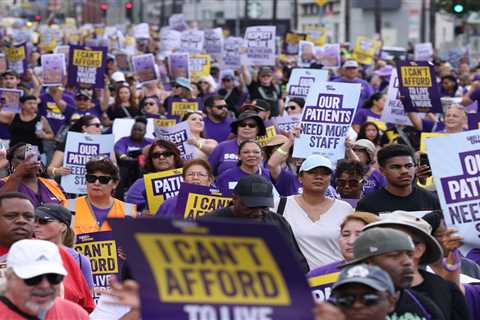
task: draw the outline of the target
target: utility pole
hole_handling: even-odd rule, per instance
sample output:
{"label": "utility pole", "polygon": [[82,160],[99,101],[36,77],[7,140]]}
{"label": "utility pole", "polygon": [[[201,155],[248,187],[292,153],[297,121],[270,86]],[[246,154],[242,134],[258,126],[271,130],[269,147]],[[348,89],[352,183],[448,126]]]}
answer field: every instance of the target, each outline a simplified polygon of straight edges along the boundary
{"label": "utility pole", "polygon": [[430,30],[430,41],[432,44],[433,48],[435,48],[436,38],[436,0],[430,0],[429,20]]}
{"label": "utility pole", "polygon": [[350,41],[350,18],[351,4],[351,0],[345,0],[345,41],[348,42]]}
{"label": "utility pole", "polygon": [[249,5],[249,0],[244,0],[244,27],[247,27],[249,24],[249,11],[248,13]]}
{"label": "utility pole", "polygon": [[374,15],[375,27],[375,31],[380,37],[381,39],[382,20],[381,12],[382,14],[382,12],[380,0],[375,0],[374,5]]}
{"label": "utility pole", "polygon": [[420,20],[420,42],[425,42],[426,26],[426,0],[422,0],[421,5]]}
{"label": "utility pole", "polygon": [[272,9],[273,13],[272,11],[272,16],[273,24],[276,24],[277,16],[277,10],[278,4],[278,0],[271,0],[273,1],[272,6],[273,8]]}
{"label": "utility pole", "polygon": [[293,3],[294,6],[293,11],[294,16],[292,29],[299,31],[298,30],[298,0],[294,0]]}

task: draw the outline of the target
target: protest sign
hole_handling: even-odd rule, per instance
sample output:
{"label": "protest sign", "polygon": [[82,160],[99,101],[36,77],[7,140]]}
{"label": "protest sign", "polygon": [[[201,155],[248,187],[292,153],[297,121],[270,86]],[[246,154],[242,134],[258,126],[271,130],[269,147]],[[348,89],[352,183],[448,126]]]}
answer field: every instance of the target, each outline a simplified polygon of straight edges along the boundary
{"label": "protest sign", "polygon": [[276,134],[277,133],[275,125],[272,122],[272,125],[266,127],[266,135],[260,136],[259,135],[256,139],[262,147],[266,145]]}
{"label": "protest sign", "polygon": [[64,81],[65,63],[65,57],[63,53],[59,54],[47,54],[41,56],[42,74],[43,86],[62,86]]}
{"label": "protest sign", "polygon": [[7,69],[7,61],[4,53],[0,53],[0,73],[2,73],[6,71]]}
{"label": "protest sign", "polygon": [[12,70],[21,76],[23,75],[26,70],[28,65],[27,52],[27,48],[25,43],[5,48],[5,55],[8,69]]}
{"label": "protest sign", "polygon": [[[114,137],[114,144],[120,139],[131,135],[131,130],[135,122],[135,119],[127,118],[116,118],[113,122],[112,129],[112,133]],[[153,139],[155,138],[154,134],[154,122],[162,119],[156,119],[148,118],[147,121],[146,132],[145,137]]]}
{"label": "protest sign", "polygon": [[323,46],[327,41],[329,33],[329,30],[326,28],[316,28],[318,29],[311,30],[307,32],[307,35],[306,40],[311,42],[316,46]]}
{"label": "protest sign", "polygon": [[155,125],[153,126],[172,126],[176,124],[177,122],[176,116],[175,118],[157,119],[152,119],[154,120],[153,124]]}
{"label": "protest sign", "polygon": [[179,52],[187,52],[192,54],[195,53],[201,53],[203,49],[204,45],[204,32],[200,30],[189,30],[181,33],[180,39],[180,43]]}
{"label": "protest sign", "polygon": [[87,233],[77,235],[77,240],[74,246],[74,248],[77,252],[86,256],[90,262],[94,287],[94,292],[93,297],[96,304],[101,294],[99,289],[108,289],[110,286],[110,277],[120,275],[122,265],[122,261],[118,254],[118,247],[116,241],[114,239],[111,231]]}
{"label": "protest sign", "polygon": [[85,166],[88,161],[93,158],[113,158],[113,135],[92,135],[70,131],[67,135],[64,156],[63,166],[71,169],[71,174],[61,177],[61,185],[65,192],[76,194],[86,194],[85,172]]}
{"label": "protest sign", "polygon": [[309,278],[308,280],[314,300],[318,303],[326,301],[330,298],[333,284],[336,282],[340,274],[340,270],[336,268],[328,273],[313,277]]}
{"label": "protest sign", "polygon": [[222,69],[233,69],[235,70],[241,67],[241,50],[243,43],[243,39],[239,37],[227,37],[224,41],[223,45],[222,62]]}
{"label": "protest sign", "polygon": [[290,132],[292,128],[297,127],[300,125],[301,117],[300,115],[284,115],[286,116],[282,116],[274,117],[273,120],[277,128],[281,131],[288,132]]}
{"label": "protest sign", "polygon": [[181,77],[189,78],[190,77],[189,66],[189,54],[187,53],[174,53],[169,56],[169,70],[171,78],[174,79]]}
{"label": "protest sign", "polygon": [[8,89],[0,88],[0,103],[1,107],[0,110],[3,112],[13,112],[17,113],[20,112],[20,96],[24,94],[22,90],[12,89]]}
{"label": "protest sign", "polygon": [[399,86],[398,81],[398,77],[396,69],[393,69],[390,79],[387,95],[387,97],[381,117],[381,120],[385,123],[390,123],[394,124],[411,126],[412,124],[410,120],[406,114],[402,103],[399,97],[399,92],[398,88]]}
{"label": "protest sign", "polygon": [[288,99],[295,97],[306,99],[310,89],[319,82],[326,82],[328,79],[328,71],[324,70],[316,69],[296,68],[292,70],[289,80],[287,84],[287,99],[286,103],[288,104]]}
{"label": "protest sign", "polygon": [[214,29],[208,29],[204,31],[204,51],[212,57],[218,60],[220,60],[222,56],[223,42],[223,33],[222,28],[216,28]]}
{"label": "protest sign", "polygon": [[180,188],[181,182],[183,181],[182,174],[182,168],[177,168],[179,169],[175,169],[154,173],[144,175],[144,182],[146,190],[146,196],[149,210],[150,214],[155,214],[160,206],[165,200],[176,196]]}
{"label": "protest sign", "polygon": [[72,86],[89,85],[98,88],[104,88],[104,80],[106,65],[107,51],[107,47],[91,47],[72,45],[70,47],[70,52],[68,68],[68,85]]}
{"label": "protest sign", "polygon": [[127,72],[130,71],[129,57],[128,54],[127,54],[123,52],[119,52],[115,53],[115,59],[116,65],[119,70],[123,72]]}
{"label": "protest sign", "polygon": [[209,75],[210,75],[211,64],[211,60],[210,55],[206,54],[191,54],[189,58],[189,68],[192,81],[198,81],[201,77],[205,77]]}
{"label": "protest sign", "polygon": [[244,40],[244,44],[246,48],[246,56],[248,65],[275,65],[275,40],[276,26],[256,26],[254,27],[248,27],[245,32]]}
{"label": "protest sign", "polygon": [[180,41],[181,33],[178,31],[172,29],[164,28],[163,28],[160,33],[160,37],[159,44],[160,53],[167,55],[169,54],[179,47],[180,47]]}
{"label": "protest sign", "polygon": [[441,52],[439,56],[441,60],[448,61],[453,67],[453,68],[457,69],[462,61],[464,62],[468,62],[469,56],[467,48],[461,47],[455,47]]}
{"label": "protest sign", "polygon": [[341,66],[340,49],[340,44],[326,44],[320,47],[315,45],[314,49],[314,54],[316,62],[322,64],[326,68],[337,68]]}
{"label": "protest sign", "polygon": [[356,38],[355,44],[353,49],[352,58],[361,64],[367,65],[371,65],[373,62],[373,58],[376,56],[377,52],[381,47],[381,42],[377,40],[370,39],[364,36],[360,36]]}
{"label": "protest sign", "polygon": [[62,54],[64,55],[65,63],[64,61],[65,69],[68,64],[69,53],[70,47],[69,45],[60,45],[62,46],[57,46],[54,51],[54,53],[58,54]]}
{"label": "protest sign", "polygon": [[207,214],[212,211],[229,206],[232,198],[223,196],[215,189],[209,187],[182,182],[179,190],[176,211],[176,217],[187,220],[194,220]]}
{"label": "protest sign", "polygon": [[284,46],[284,50],[285,54],[293,55],[297,55],[299,52],[299,42],[306,39],[306,34],[302,34],[291,32],[287,32],[285,36]]}
{"label": "protest sign", "polygon": [[315,61],[314,49],[314,45],[312,42],[306,41],[300,41],[299,44],[299,49],[297,62],[298,66],[303,67],[309,67],[311,63]]}
{"label": "protest sign", "polygon": [[177,31],[183,31],[187,29],[188,27],[185,17],[183,14],[174,14],[169,17],[169,27]]}
{"label": "protest sign", "polygon": [[269,224],[229,221],[215,221],[200,219],[196,221],[184,221],[165,219],[111,219],[111,223],[115,237],[122,247],[126,249],[129,259],[136,262],[131,265],[133,276],[140,285],[141,310],[143,319],[210,320],[243,320],[247,319],[264,320],[312,320],[313,300],[305,278],[286,242],[277,227]]}
{"label": "protest sign", "polygon": [[359,84],[328,82],[317,82],[309,91],[302,114],[301,123],[302,131],[299,137],[295,138],[293,154],[293,158],[305,158],[312,154],[319,154],[335,162],[340,159],[344,158],[346,134],[351,125],[356,109],[360,95],[361,85]]}
{"label": "protest sign", "polygon": [[434,69],[432,63],[420,61],[418,62],[409,61],[411,62],[397,61],[397,73],[399,81],[399,91],[401,96],[403,96],[403,104],[406,112],[423,112],[442,113],[442,109],[439,90]]}
{"label": "protest sign", "polygon": [[480,190],[479,186],[480,176],[480,150],[477,146],[480,142],[480,130],[473,130],[460,133],[446,135],[425,140],[428,156],[441,206],[446,224],[457,229],[459,233],[464,239],[460,250],[464,256],[468,256],[471,251],[480,247],[480,224],[479,220]]}
{"label": "protest sign", "polygon": [[155,68],[155,59],[152,53],[148,54],[132,56],[132,68],[138,79],[142,83],[148,82],[158,80],[158,75]]}
{"label": "protest sign", "polygon": [[133,35],[135,39],[149,39],[150,37],[149,31],[149,27],[148,23],[139,23],[141,24],[134,25],[133,28]]}
{"label": "protest sign", "polygon": [[175,144],[180,152],[180,154],[183,160],[191,160],[195,157],[196,153],[195,147],[186,141],[191,138],[192,135],[187,121],[184,121],[172,126],[163,127],[159,126],[155,126],[155,134],[156,138],[169,141]]}
{"label": "protest sign", "polygon": [[198,102],[194,101],[174,101],[173,103],[172,101],[172,106],[171,115],[176,117],[181,118],[188,112],[198,111],[199,107]]}
{"label": "protest sign", "polygon": [[426,42],[428,43],[419,43],[415,44],[414,51],[414,60],[417,61],[431,61],[433,56],[433,47],[431,42]]}

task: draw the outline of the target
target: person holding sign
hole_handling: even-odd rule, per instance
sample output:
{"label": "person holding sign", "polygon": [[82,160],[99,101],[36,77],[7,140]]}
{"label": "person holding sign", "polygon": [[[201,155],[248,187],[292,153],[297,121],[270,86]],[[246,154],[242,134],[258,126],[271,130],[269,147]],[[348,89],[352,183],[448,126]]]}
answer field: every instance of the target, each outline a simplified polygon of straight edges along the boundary
{"label": "person holding sign", "polygon": [[385,95],[380,92],[372,95],[364,104],[362,108],[358,108],[353,120],[352,124],[352,128],[358,133],[360,128],[367,120],[376,119],[380,119],[386,102]]}
{"label": "person holding sign", "polygon": [[164,105],[167,112],[172,115],[180,115],[185,111],[181,110],[175,110],[175,103],[182,102],[192,102],[192,108],[195,104],[197,109],[189,111],[194,111],[198,110],[198,103],[192,95],[192,89],[191,84],[189,80],[183,77],[177,77],[173,86],[172,95],[166,98],[164,102]]}
{"label": "person holding sign", "polygon": [[135,205],[123,202],[112,197],[112,192],[118,184],[119,178],[119,169],[109,158],[103,158],[105,159],[93,160],[88,161],[86,165],[86,179],[87,195],[73,199],[69,199],[66,203],[66,207],[70,210],[76,213],[76,218],[72,226],[76,235],[94,232],[111,230],[106,220],[109,218],[115,218],[136,217]]}
{"label": "person holding sign", "polygon": [[192,136],[187,142],[195,147],[197,151],[195,157],[207,160],[208,157],[218,144],[216,140],[210,139],[206,139],[204,136],[204,131],[205,125],[204,120],[204,116],[202,112],[196,111],[198,112],[187,112],[181,121],[187,121],[191,132]]}
{"label": "person holding sign", "polygon": [[448,107],[445,113],[444,117],[444,121],[431,120],[426,118],[421,119],[416,112],[408,112],[407,114],[412,123],[417,130],[424,132],[434,132],[455,133],[462,132],[467,129],[467,115],[465,110],[463,106],[458,104],[453,104]]}
{"label": "person holding sign", "polygon": [[274,83],[273,78],[273,72],[272,68],[268,66],[264,66],[260,67],[257,73],[256,79],[254,80],[249,76],[246,75],[247,71],[246,66],[243,66],[243,76],[247,85],[248,90],[251,100],[258,99],[262,99],[268,102],[271,106],[272,116],[278,116],[282,110],[283,113],[283,107],[284,106],[280,107],[280,102],[284,102],[280,98],[281,93],[280,86]]}
{"label": "person holding sign", "polygon": [[[213,182],[213,177],[211,168],[208,162],[202,159],[192,159],[194,160],[187,161],[183,167],[182,177],[185,183],[210,187]],[[157,211],[155,215],[163,217],[171,217],[175,216],[175,211],[177,206],[178,196],[175,196],[164,201],[161,205]]]}
{"label": "person holding sign", "polygon": [[368,82],[364,80],[359,77],[359,65],[357,61],[353,60],[348,60],[343,64],[342,71],[342,76],[331,81],[337,82],[352,83],[357,83],[361,84],[361,92],[359,100],[357,109],[360,109],[365,103],[373,94],[373,90]]}

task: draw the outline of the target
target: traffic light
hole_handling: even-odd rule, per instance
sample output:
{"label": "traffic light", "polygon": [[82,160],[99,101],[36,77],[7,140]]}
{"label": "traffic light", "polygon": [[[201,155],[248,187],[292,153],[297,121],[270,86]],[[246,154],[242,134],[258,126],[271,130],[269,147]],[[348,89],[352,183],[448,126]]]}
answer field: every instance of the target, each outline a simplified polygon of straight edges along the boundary
{"label": "traffic light", "polygon": [[465,7],[463,3],[459,2],[454,2],[452,6],[452,9],[453,13],[458,14],[463,14],[465,10]]}
{"label": "traffic light", "polygon": [[35,14],[34,19],[36,22],[40,22],[41,20],[41,16],[40,15],[36,15]]}
{"label": "traffic light", "polygon": [[133,20],[133,6],[134,8],[133,2],[129,1],[125,3],[124,8],[125,6],[126,17],[131,23]]}
{"label": "traffic light", "polygon": [[108,3],[107,3],[101,2],[103,3],[100,3],[99,7],[101,11],[103,19],[104,17],[105,19],[107,15],[107,11],[109,7]]}

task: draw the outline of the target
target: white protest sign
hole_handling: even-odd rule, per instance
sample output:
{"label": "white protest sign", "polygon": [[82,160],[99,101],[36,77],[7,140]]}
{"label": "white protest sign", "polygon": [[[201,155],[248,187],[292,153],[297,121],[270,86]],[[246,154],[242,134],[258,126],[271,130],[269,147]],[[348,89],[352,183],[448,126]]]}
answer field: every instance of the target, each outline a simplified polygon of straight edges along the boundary
{"label": "white protest sign", "polygon": [[146,23],[142,23],[135,25],[133,28],[133,35],[135,39],[148,39],[150,38],[149,29],[149,25]]}
{"label": "white protest sign", "polygon": [[313,154],[319,154],[335,162],[340,159],[344,158],[346,134],[351,125],[356,109],[360,95],[361,88],[360,84],[329,82],[317,82],[309,91],[303,111],[301,119],[301,123],[302,131],[299,137],[295,139],[293,153],[293,157],[298,158],[305,158]]}
{"label": "white protest sign", "polygon": [[431,61],[433,56],[433,48],[432,43],[428,42],[426,43],[419,43],[415,44],[414,51],[414,60],[417,61]]}
{"label": "white protest sign", "polygon": [[229,37],[224,40],[223,46],[222,61],[222,69],[232,69],[237,70],[241,65],[241,50],[243,43],[243,39],[239,37]]}
{"label": "white protest sign", "polygon": [[297,61],[298,66],[303,67],[309,67],[312,62],[314,62],[315,58],[314,51],[314,46],[313,42],[301,40],[299,43],[299,49]]}
{"label": "white protest sign", "polygon": [[[112,127],[112,131],[114,138],[114,144],[120,139],[131,135],[131,130],[135,122],[135,119],[127,118],[118,118],[114,120]],[[155,138],[154,133],[154,118],[147,118],[147,124],[145,137],[153,139]]]}
{"label": "white protest sign", "polygon": [[246,61],[248,65],[275,65],[275,44],[276,26],[257,26],[253,27],[247,27],[244,38],[244,43],[247,51],[246,54],[247,61]]}
{"label": "white protest sign", "polygon": [[204,48],[205,52],[214,57],[217,59],[221,58],[222,54],[223,44],[223,32],[222,28],[217,28],[213,29],[208,29],[204,31]]}
{"label": "white protest sign", "polygon": [[167,55],[172,52],[176,49],[180,47],[180,41],[181,33],[178,31],[172,29],[164,28],[163,28],[160,33],[160,37],[159,44],[160,53]]}
{"label": "white protest sign", "polygon": [[384,109],[381,116],[381,121],[385,123],[390,123],[394,124],[411,126],[412,124],[405,112],[404,107],[402,103],[399,98],[399,92],[398,87],[399,85],[398,80],[397,69],[393,67],[387,94],[387,99],[385,103]]}
{"label": "white protest sign", "polygon": [[92,158],[103,158],[107,157],[112,159],[114,150],[113,135],[91,135],[75,132],[68,132],[66,140],[66,144],[64,154],[64,159],[63,166],[68,167],[72,170],[70,175],[63,176],[61,180],[61,185],[66,193],[81,194],[86,194],[85,172],[85,164]]}
{"label": "white protest sign", "polygon": [[287,132],[290,132],[292,128],[299,126],[301,118],[300,115],[285,115],[287,116],[283,116],[273,117],[273,122],[275,123],[275,127],[280,130]]}
{"label": "white protest sign", "polygon": [[296,68],[292,70],[289,80],[287,84],[287,94],[288,98],[297,97],[301,98],[306,99],[310,89],[318,82],[324,82],[328,81],[328,71],[318,69]]}
{"label": "white protest sign", "polygon": [[196,152],[195,147],[187,142],[188,139],[191,138],[191,132],[188,124],[186,120],[175,125],[166,127],[164,126],[155,126],[155,135],[157,139],[160,139],[170,141],[176,144],[177,147],[180,151],[181,156],[183,160],[190,160],[195,158]]}
{"label": "white protest sign", "polygon": [[185,16],[182,14],[174,14],[169,17],[169,27],[175,30],[179,31],[183,31],[187,29],[188,25],[187,25]]}
{"label": "white protest sign", "polygon": [[459,234],[464,238],[463,245],[459,248],[463,255],[467,257],[480,249],[480,129],[430,138],[425,141],[429,160],[436,188],[446,224],[459,230]]}
{"label": "white protest sign", "polygon": [[203,49],[204,43],[204,32],[200,30],[189,30],[181,33],[180,42],[180,46],[179,51],[183,52],[194,53],[201,53]]}
{"label": "white protest sign", "polygon": [[62,52],[57,54],[47,54],[41,55],[42,75],[42,80],[43,80],[42,84],[45,86],[62,86],[65,78],[66,65],[65,62],[65,56]]}
{"label": "white protest sign", "polygon": [[152,53],[148,53],[150,54],[138,55],[132,57],[132,66],[133,70],[136,75],[139,82],[144,83],[154,81],[158,79],[158,75],[156,71],[155,64],[155,59]]}

